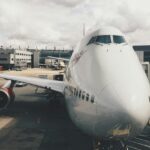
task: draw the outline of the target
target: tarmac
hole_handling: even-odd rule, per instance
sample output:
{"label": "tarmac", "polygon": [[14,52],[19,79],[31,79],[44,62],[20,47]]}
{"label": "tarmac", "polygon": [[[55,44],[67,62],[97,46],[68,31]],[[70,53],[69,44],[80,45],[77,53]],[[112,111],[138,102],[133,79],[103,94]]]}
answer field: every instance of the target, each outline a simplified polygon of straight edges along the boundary
{"label": "tarmac", "polygon": [[[36,94],[35,91],[36,87],[28,85],[20,88],[14,88],[16,95],[16,99],[14,104],[9,106],[5,111],[0,112],[0,150],[93,150],[93,145],[92,138],[81,131],[74,125],[70,119],[63,103],[64,99],[62,96],[56,98],[59,101],[61,101],[61,105],[59,104],[55,104],[51,105],[48,100],[47,96],[44,90],[39,88]],[[143,133],[139,136],[128,142],[129,150],[150,150],[150,126],[147,126]],[[37,69],[37,71],[35,74],[35,70],[31,70],[18,72],[10,72],[13,74],[17,74],[33,76],[37,76],[42,73],[47,74],[50,79],[53,73],[58,73],[57,71],[51,72],[53,71],[42,71]],[[2,79],[1,82],[5,82]]]}
{"label": "tarmac", "polygon": [[38,90],[38,94],[35,94],[35,87],[28,86],[21,88],[15,88],[16,100],[14,104],[4,111],[0,112],[0,150],[61,150],[91,150],[92,143],[91,142],[91,137],[89,137],[83,133],[77,128],[75,126],[70,119],[65,109],[62,105],[53,104],[53,106],[49,105],[47,98],[41,89]]}

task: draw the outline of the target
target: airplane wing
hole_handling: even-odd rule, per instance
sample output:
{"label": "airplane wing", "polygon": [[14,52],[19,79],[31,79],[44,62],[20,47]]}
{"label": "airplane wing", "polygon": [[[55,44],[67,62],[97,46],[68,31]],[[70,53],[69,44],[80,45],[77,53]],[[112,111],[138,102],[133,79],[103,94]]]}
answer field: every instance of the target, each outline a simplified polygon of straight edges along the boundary
{"label": "airplane wing", "polygon": [[4,78],[5,79],[14,81],[18,81],[30,84],[36,86],[47,89],[49,89],[59,92],[63,94],[64,93],[65,83],[62,81],[52,80],[44,79],[33,77],[17,76],[4,74],[0,74],[0,78]]}
{"label": "airplane wing", "polygon": [[48,58],[53,59],[60,60],[68,62],[71,60],[69,59],[58,57],[56,57],[48,56]]}

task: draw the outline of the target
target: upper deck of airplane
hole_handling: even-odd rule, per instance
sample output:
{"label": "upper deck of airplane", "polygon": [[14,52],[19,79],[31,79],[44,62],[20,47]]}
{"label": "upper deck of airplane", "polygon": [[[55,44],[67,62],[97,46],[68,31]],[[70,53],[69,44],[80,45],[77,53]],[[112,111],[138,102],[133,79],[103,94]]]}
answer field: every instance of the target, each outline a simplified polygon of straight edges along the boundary
{"label": "upper deck of airplane", "polygon": [[78,51],[82,50],[87,46],[89,46],[93,44],[101,45],[105,46],[104,45],[116,44],[120,45],[118,44],[127,44],[127,41],[125,35],[119,30],[113,27],[103,27],[99,29],[98,29],[87,35],[83,38],[76,49]]}
{"label": "upper deck of airplane", "polygon": [[124,35],[121,31],[114,27],[112,27],[106,26],[108,27],[103,27],[96,30],[89,34],[89,35],[93,36],[91,35],[95,36],[94,35],[96,36],[97,35],[115,35],[113,34],[117,35],[124,36]]}
{"label": "upper deck of airplane", "polygon": [[113,43],[117,44],[126,43],[125,37],[122,32],[121,33],[118,29],[111,27],[105,27],[100,29],[99,29],[95,31],[90,35],[89,34],[90,39],[88,43],[86,44],[88,45],[94,43],[108,44]]}

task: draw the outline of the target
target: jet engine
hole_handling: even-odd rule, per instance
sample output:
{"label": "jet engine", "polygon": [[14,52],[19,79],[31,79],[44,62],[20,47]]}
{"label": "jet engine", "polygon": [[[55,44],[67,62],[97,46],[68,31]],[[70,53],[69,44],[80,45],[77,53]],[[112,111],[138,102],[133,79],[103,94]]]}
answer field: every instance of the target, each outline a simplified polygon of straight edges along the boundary
{"label": "jet engine", "polygon": [[4,109],[10,104],[14,102],[15,96],[15,95],[12,88],[1,88],[0,91],[0,110]]}

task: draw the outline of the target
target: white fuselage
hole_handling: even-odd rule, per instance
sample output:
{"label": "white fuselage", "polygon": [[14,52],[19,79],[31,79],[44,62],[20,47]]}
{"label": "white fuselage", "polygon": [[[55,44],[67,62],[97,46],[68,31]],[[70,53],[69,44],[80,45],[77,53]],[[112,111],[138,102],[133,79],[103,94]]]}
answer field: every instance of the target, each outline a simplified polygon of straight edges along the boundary
{"label": "white fuselage", "polygon": [[68,85],[65,89],[65,95],[68,111],[74,123],[82,130],[86,133],[96,137],[105,138],[117,138],[124,137],[126,138],[135,136],[140,133],[147,123],[150,116],[150,104],[149,100],[150,94],[150,89],[148,80],[138,59],[133,49],[128,45],[124,43],[122,44],[117,44],[113,43],[109,44],[92,44],[88,45],[86,44],[93,35],[91,35],[84,38],[79,45],[73,54],[67,70],[66,76],[66,80]]}

